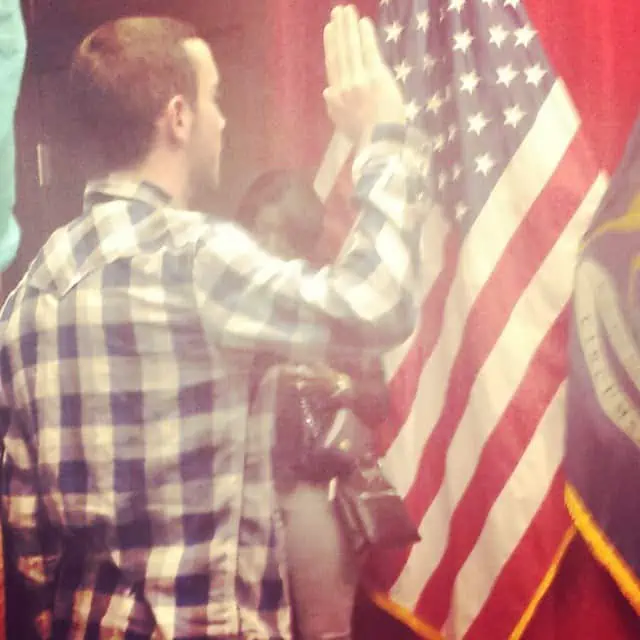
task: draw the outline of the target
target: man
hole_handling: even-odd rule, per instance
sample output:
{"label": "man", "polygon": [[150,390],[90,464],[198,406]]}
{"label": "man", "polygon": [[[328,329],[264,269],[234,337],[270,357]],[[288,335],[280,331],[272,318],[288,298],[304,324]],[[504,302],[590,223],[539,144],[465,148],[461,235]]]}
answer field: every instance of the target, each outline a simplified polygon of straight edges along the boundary
{"label": "man", "polygon": [[14,118],[21,82],[26,50],[25,30],[22,17],[19,0],[4,0],[0,5],[0,272],[4,271],[14,259],[20,242],[20,230],[13,213],[15,201],[15,161]]}
{"label": "man", "polygon": [[289,638],[287,599],[268,453],[271,435],[248,410],[251,366],[257,351],[300,360],[379,352],[407,338],[418,316],[414,297],[421,205],[410,193],[421,155],[405,142],[403,98],[379,53],[371,21],[360,21],[353,7],[334,10],[325,36],[328,110],[337,127],[361,145],[355,165],[355,187],[363,211],[339,262],[316,273],[303,261],[287,262],[265,253],[233,223],[187,210],[194,197],[218,180],[224,118],[216,101],[220,78],[210,50],[189,27],[165,18],[132,18],[103,25],[82,43],[72,65],[73,95],[105,159],[105,176],[87,186],[83,215],[51,236],[0,313],[0,403],[5,442],[3,516],[9,534],[10,552],[24,594],[20,614],[34,628],[12,637],[67,638]]}

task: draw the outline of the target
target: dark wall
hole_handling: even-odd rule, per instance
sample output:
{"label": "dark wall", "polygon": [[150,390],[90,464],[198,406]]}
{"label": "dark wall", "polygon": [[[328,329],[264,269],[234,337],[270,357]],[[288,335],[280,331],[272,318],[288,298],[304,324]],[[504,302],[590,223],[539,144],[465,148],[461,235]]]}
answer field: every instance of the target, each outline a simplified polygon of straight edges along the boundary
{"label": "dark wall", "polygon": [[268,165],[263,104],[266,85],[264,64],[267,41],[264,22],[264,3],[253,0],[24,0],[23,5],[29,44],[27,66],[16,118],[18,199],[17,214],[23,230],[23,240],[17,259],[3,277],[3,289],[6,294],[14,287],[35,254],[54,229],[79,215],[87,167],[91,164],[91,148],[74,132],[66,92],[66,78],[72,51],[82,38],[103,21],[124,15],[151,14],[172,15],[194,23],[203,37],[210,42],[222,75],[222,106],[228,119],[223,156],[223,182],[217,201],[210,204],[211,209],[232,208],[249,179],[261,168]]}

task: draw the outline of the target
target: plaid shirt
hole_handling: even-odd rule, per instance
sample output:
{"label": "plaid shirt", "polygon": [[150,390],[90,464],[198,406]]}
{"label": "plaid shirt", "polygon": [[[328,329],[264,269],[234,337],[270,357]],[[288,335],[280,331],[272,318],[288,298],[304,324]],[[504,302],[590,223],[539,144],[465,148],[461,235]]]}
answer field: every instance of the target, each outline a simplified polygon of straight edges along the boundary
{"label": "plaid shirt", "polygon": [[18,614],[31,620],[41,638],[289,638],[289,610],[280,547],[269,454],[274,404],[263,388],[255,415],[249,408],[249,379],[255,352],[263,350],[295,361],[379,352],[405,339],[416,323],[421,201],[408,195],[421,167],[420,150],[387,134],[362,153],[354,165],[354,181],[362,212],[337,263],[316,273],[303,261],[284,262],[263,252],[246,234],[229,221],[172,208],[169,197],[151,184],[93,183],[86,189],[84,214],[51,236],[2,310],[0,318],[0,421],[4,436],[3,513],[12,564],[26,595]]}

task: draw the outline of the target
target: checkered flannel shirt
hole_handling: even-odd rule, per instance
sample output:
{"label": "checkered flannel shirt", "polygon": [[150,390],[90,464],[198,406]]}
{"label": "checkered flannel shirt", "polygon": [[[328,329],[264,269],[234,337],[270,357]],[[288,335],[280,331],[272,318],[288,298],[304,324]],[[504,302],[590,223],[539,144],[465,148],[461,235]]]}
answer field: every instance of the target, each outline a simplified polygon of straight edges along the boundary
{"label": "checkered flannel shirt", "polygon": [[[303,261],[284,262],[263,252],[243,231],[229,221],[171,207],[170,197],[149,183],[94,182],[87,187],[83,215],[53,233],[0,313],[0,416],[4,445],[2,510],[11,560],[24,592],[19,615],[30,619],[41,638],[243,638],[260,640],[289,639],[289,613],[269,455],[273,422],[249,410],[249,380],[254,354],[262,350],[296,361],[378,353],[406,339],[415,326],[421,202],[411,186],[420,171],[421,151],[389,128],[354,163],[354,183],[362,211],[336,264],[315,272]],[[266,400],[258,413],[274,410]]]}

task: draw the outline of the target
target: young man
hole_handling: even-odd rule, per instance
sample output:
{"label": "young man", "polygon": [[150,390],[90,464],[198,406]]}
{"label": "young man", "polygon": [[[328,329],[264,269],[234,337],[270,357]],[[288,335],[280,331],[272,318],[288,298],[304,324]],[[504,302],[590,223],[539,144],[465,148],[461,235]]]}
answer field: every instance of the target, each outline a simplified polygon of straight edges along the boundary
{"label": "young man", "polygon": [[87,186],[83,216],[52,234],[0,314],[0,413],[5,441],[3,515],[9,535],[9,555],[23,593],[19,616],[33,627],[10,637],[71,638],[289,638],[289,616],[269,458],[270,434],[249,413],[250,376],[255,353],[265,351],[296,360],[380,352],[407,338],[418,317],[414,296],[422,206],[410,193],[420,154],[405,143],[402,96],[379,54],[372,23],[360,20],[352,7],[336,9],[326,30],[327,106],[335,125],[361,146],[353,176],[363,212],[339,261],[316,273],[304,261],[284,261],[265,253],[234,223],[188,210],[193,198],[217,182],[225,121],[216,100],[220,77],[209,48],[186,25],[162,18],[125,19],[102,26],[82,43],[73,62],[72,83],[78,106],[102,150],[104,177]]}

